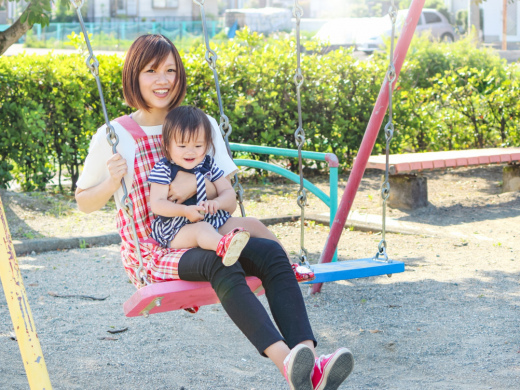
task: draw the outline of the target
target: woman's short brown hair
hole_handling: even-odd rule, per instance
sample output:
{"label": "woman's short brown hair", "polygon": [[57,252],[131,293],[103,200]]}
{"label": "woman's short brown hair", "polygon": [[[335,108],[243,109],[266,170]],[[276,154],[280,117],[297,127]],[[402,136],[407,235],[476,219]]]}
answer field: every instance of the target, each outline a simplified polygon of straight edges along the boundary
{"label": "woman's short brown hair", "polygon": [[188,142],[196,137],[199,131],[203,132],[206,145],[206,155],[210,149],[214,150],[213,139],[213,132],[211,124],[206,114],[201,110],[193,106],[180,106],[168,112],[162,130],[162,150],[165,157],[171,162],[172,158],[167,149],[172,139],[181,143]]}
{"label": "woman's short brown hair", "polygon": [[126,103],[132,107],[149,111],[150,107],[143,98],[140,90],[139,79],[140,73],[146,65],[153,61],[152,67],[157,67],[172,53],[176,63],[177,75],[173,91],[177,91],[177,95],[172,100],[168,108],[169,110],[179,106],[182,102],[186,94],[186,87],[187,83],[185,70],[178,51],[173,43],[167,38],[160,34],[149,34],[141,36],[135,40],[127,52],[122,74],[123,93]]}

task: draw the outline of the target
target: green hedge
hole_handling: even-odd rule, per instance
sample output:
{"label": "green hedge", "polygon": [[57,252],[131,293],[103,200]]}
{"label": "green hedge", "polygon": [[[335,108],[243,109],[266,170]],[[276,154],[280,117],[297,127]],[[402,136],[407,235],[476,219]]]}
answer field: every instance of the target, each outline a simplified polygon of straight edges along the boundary
{"label": "green hedge", "polygon": [[[475,48],[466,40],[451,44],[431,43],[425,38],[414,40],[402,70],[394,100],[395,136],[392,146],[392,153],[520,145],[519,119],[520,115],[519,70],[518,65],[508,65],[489,50]],[[44,56],[28,56],[0,57],[0,127],[4,130],[0,142],[0,186],[5,187],[14,177],[24,190],[43,189],[53,176],[66,174],[75,182],[87,152],[91,136],[104,121],[95,82],[80,55],[48,55]],[[219,57],[217,63],[224,106],[233,128],[231,139],[236,142],[293,148],[297,119],[295,88],[293,78],[295,71],[295,45],[291,37],[266,38],[243,31],[234,39],[214,47]],[[311,41],[304,41],[307,52],[302,58],[302,69],[305,79],[302,95],[303,117],[307,150],[337,153],[344,168],[348,168],[357,152],[387,69],[387,61],[383,52],[368,61],[358,61],[349,50],[337,50],[322,55],[321,46]],[[218,109],[213,76],[204,59],[205,47],[199,46],[182,54],[188,74],[188,92],[185,103],[195,104],[218,119]],[[122,57],[99,55],[100,74],[109,115],[113,118],[131,111],[124,105],[121,88]],[[382,153],[384,146],[382,131],[373,153]]]}

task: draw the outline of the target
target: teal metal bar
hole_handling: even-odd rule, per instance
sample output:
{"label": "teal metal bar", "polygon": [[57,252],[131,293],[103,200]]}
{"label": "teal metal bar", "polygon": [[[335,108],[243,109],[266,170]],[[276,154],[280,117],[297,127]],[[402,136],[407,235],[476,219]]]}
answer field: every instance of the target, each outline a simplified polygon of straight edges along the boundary
{"label": "teal metal bar", "polygon": [[58,41],[62,41],[62,36],[61,31],[62,33],[62,25],[61,23],[57,23],[56,26],[56,40]]}
{"label": "teal metal bar", "polygon": [[[230,147],[232,151],[238,151],[261,154],[265,154],[282,156],[298,158],[298,150],[279,148],[262,146],[245,144],[234,143],[230,143]],[[302,151],[302,158],[309,159],[321,161],[326,161],[327,153],[304,151]]]}
{"label": "teal metal bar", "polygon": [[330,213],[329,211],[330,216],[329,221],[330,219],[330,226],[332,226],[337,210],[338,206],[338,167],[330,167],[329,176],[329,181],[330,203]]}
{"label": "teal metal bar", "polygon": [[[338,167],[339,165],[337,157],[331,153],[312,152],[308,151],[302,151],[302,158],[328,162],[329,168],[329,190],[330,196],[328,196],[310,182],[304,179],[304,188],[308,190],[315,195],[329,207],[329,222],[332,227],[338,207]],[[230,150],[249,153],[264,154],[298,158],[298,150],[255,145],[234,143],[230,143]],[[235,162],[238,166],[246,166],[271,171],[287,178],[299,184],[299,176],[285,169],[275,165],[259,161],[243,159],[236,159]],[[337,249],[332,258],[333,263],[337,261]]]}
{"label": "teal metal bar", "polygon": [[[299,183],[300,181],[299,176],[288,170],[278,166],[264,162],[260,161],[244,159],[234,159],[235,164],[238,166],[243,166],[266,170],[271,171],[287,178],[294,182]],[[310,182],[304,178],[304,188],[308,190],[315,195],[322,201],[330,208],[330,198],[322,191],[317,187]]]}

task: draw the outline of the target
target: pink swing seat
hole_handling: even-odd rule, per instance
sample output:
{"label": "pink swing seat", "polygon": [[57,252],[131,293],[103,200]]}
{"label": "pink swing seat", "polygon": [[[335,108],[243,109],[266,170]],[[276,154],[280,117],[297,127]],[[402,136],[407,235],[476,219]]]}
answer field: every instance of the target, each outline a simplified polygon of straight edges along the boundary
{"label": "pink swing seat", "polygon": [[[146,317],[151,314],[182,309],[187,309],[195,307],[219,303],[218,297],[209,282],[194,282],[188,281],[177,280],[151,284],[139,289],[124,303],[123,308],[126,316],[131,317],[142,316]],[[265,292],[260,281],[257,277],[249,276],[246,281],[253,292],[257,295],[261,295]]]}

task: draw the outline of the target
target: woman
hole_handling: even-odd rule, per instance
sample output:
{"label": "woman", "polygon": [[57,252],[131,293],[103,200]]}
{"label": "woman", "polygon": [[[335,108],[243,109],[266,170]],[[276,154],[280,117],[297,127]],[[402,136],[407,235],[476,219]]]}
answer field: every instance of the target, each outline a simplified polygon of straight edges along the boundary
{"label": "woman", "polygon": [[[136,272],[138,265],[130,220],[121,207],[122,191],[120,183],[123,177],[128,189],[147,278],[151,283],[175,279],[210,282],[228,315],[262,355],[270,358],[288,381],[290,388],[297,390],[336,390],[353,369],[353,356],[347,348],[341,348],[332,354],[316,358],[315,348],[316,342],[309,322],[301,292],[286,254],[279,243],[270,239],[266,232],[266,238],[251,238],[243,251],[239,261],[232,266],[226,268],[216,253],[198,248],[184,249],[161,248],[149,242],[151,221],[154,217],[149,205],[149,187],[147,181],[150,170],[161,157],[161,129],[168,112],[182,103],[186,92],[186,75],[179,53],[171,41],[161,35],[146,35],[138,38],[128,51],[123,70],[123,94],[128,105],[137,109],[132,115],[116,119],[112,124],[119,137],[118,153],[113,155],[106,139],[106,127],[101,127],[93,138],[81,177],[77,183],[76,200],[81,211],[90,212],[101,209],[113,195],[118,209],[117,223],[122,239],[121,252],[124,266],[132,282],[139,287],[143,284]],[[169,199],[182,202],[196,193],[195,175],[177,175],[173,187],[185,189],[184,193],[173,193]],[[215,136],[214,160],[228,177],[237,168],[227,154],[221,136]],[[261,279],[276,327],[261,303],[245,283],[245,275],[253,275]],[[215,188],[207,181],[206,186],[209,199],[215,196]],[[215,120],[210,118],[214,131],[219,134]]]}

